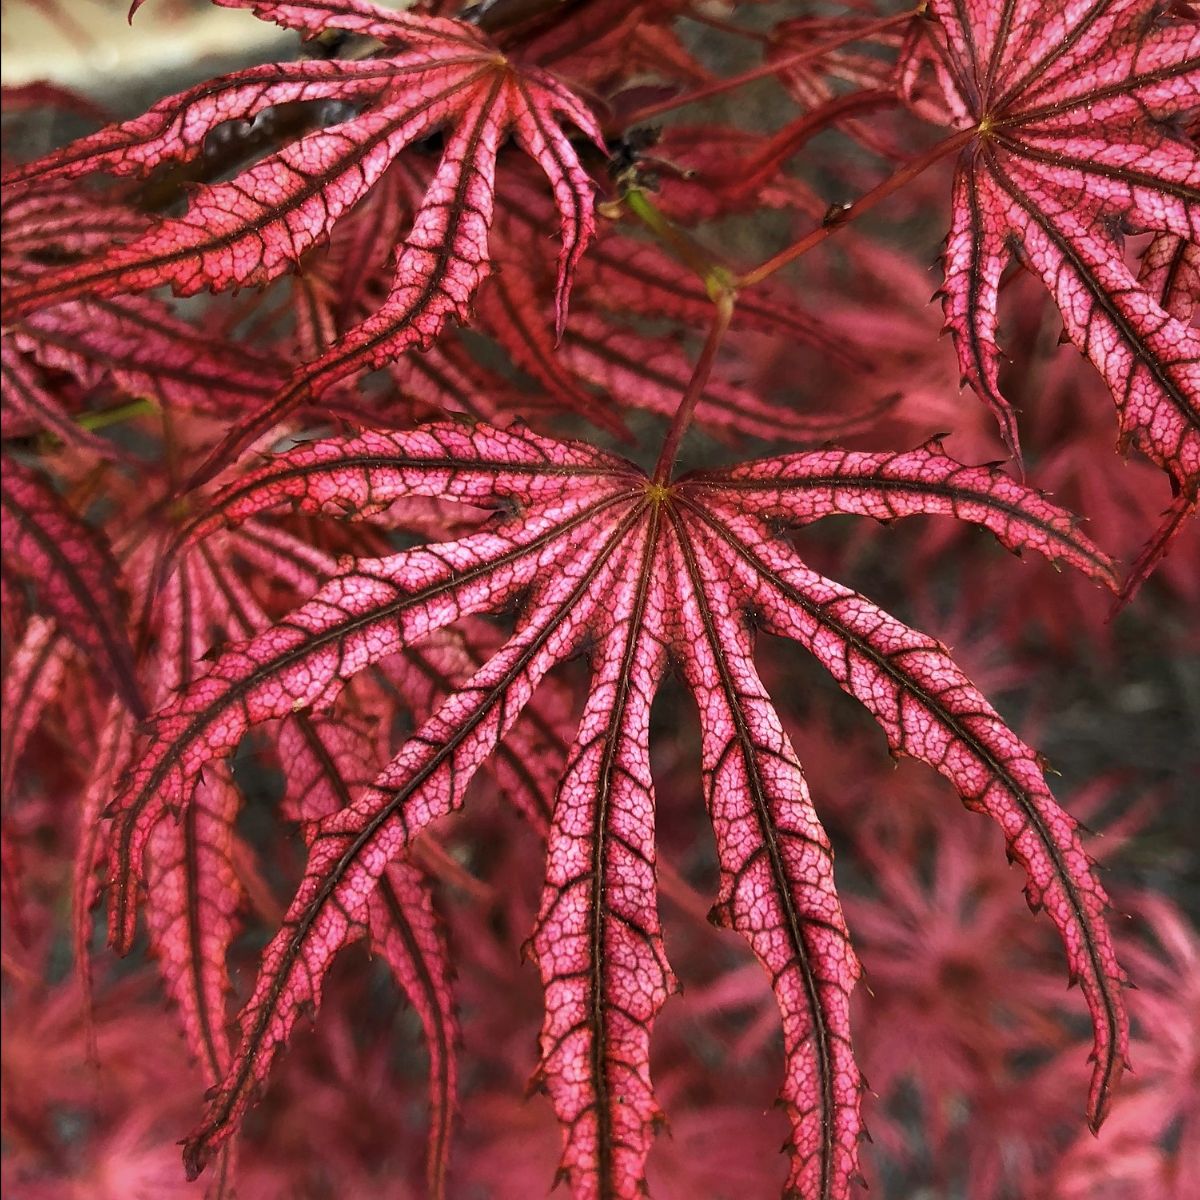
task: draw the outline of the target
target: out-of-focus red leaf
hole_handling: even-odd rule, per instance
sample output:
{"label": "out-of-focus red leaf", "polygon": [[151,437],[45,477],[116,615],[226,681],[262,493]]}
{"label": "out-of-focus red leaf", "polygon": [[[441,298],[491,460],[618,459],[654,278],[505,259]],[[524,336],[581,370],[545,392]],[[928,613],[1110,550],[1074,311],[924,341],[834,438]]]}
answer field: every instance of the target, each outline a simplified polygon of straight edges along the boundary
{"label": "out-of-focus red leaf", "polygon": [[3,538],[6,568],[32,581],[41,603],[63,631],[110,680],[129,708],[139,716],[145,711],[134,669],[134,656],[126,631],[126,605],[118,584],[118,569],[100,532],[85,524],[54,491],[46,478],[6,457],[0,487],[3,503]]}

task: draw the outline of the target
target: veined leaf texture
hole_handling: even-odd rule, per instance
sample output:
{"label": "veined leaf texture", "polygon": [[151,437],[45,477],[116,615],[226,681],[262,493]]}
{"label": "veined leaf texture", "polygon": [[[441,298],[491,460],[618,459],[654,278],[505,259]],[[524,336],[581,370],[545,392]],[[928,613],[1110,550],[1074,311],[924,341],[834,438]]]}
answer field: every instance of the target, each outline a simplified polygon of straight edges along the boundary
{"label": "veined leaf texture", "polygon": [[[907,12],[863,1],[817,16],[774,5],[524,0],[389,6],[364,0],[214,0],[299,35],[293,56],[203,81],[41,156],[6,153],[3,326],[4,900],[19,939],[14,990],[48,972],[59,908],[74,952],[78,1036],[103,1052],[123,1035],[104,998],[123,985],[91,948],[93,911],[103,900],[111,950],[140,959],[140,929],[201,1086],[171,1179],[202,1177],[210,1197],[313,1187],[263,1167],[259,1150],[307,1103],[330,1132],[305,1150],[336,1195],[372,1194],[381,1181],[350,1149],[362,1131],[414,1102],[355,1021],[386,985],[405,999],[426,1052],[418,1175],[399,1134],[380,1170],[434,1198],[471,1195],[497,1137],[458,1115],[508,1072],[547,1096],[558,1125],[557,1163],[533,1186],[518,1166],[492,1185],[501,1199],[559,1181],[575,1200],[707,1194],[847,1200],[876,1169],[863,1141],[878,1112],[884,1153],[905,1157],[895,1099],[913,1079],[933,1146],[946,1147],[956,1093],[973,1126],[967,1195],[1075,1197],[1091,1169],[1050,1064],[1084,1059],[1033,934],[1005,916],[993,859],[939,809],[830,798],[817,741],[836,748],[843,787],[882,793],[877,759],[912,760],[993,825],[1034,909],[1048,915],[1091,1020],[1088,1124],[1151,1154],[1159,1191],[1185,1176],[1190,1094],[1135,1021],[1176,1020],[1160,971],[1118,931],[1080,820],[1051,795],[1044,762],[966,673],[988,665],[979,645],[950,647],[887,610],[929,616],[945,601],[1012,669],[1031,644],[1116,651],[1104,609],[1200,599],[1190,565],[1200,471],[1200,344],[1195,325],[1200,224],[1200,24],[1189,5],[1149,0],[933,0]],[[747,1014],[735,1043],[768,1070],[786,1121],[786,1167],[735,1187],[701,1151],[673,1182],[655,1175],[656,1135],[712,1083],[673,1049],[672,1011]],[[1195,957],[1185,920],[1160,896],[1122,896],[1185,980]],[[945,1059],[908,1066],[892,1009],[928,986]],[[803,703],[791,643],[867,715],[858,735]],[[114,1177],[149,1127],[113,1117],[97,1153]],[[12,95],[15,108],[58,107],[92,120],[95,107],[41,84]],[[939,292],[947,343],[927,321],[925,267],[946,225]],[[461,830],[507,807],[525,827],[472,846]],[[534,1006],[508,981],[518,946],[541,987]],[[736,1101],[710,1096],[705,1138],[722,1140]],[[1034,562],[1014,603],[1011,564],[978,531]],[[1150,976],[1144,1010],[1125,996],[1127,958]],[[873,1100],[855,1046],[864,1042],[888,1095]],[[700,954],[703,919],[740,943]],[[772,97],[769,119],[737,100],[752,85]],[[34,836],[52,803],[69,833]],[[1040,1130],[1005,1123],[1028,1098]],[[1121,1080],[1145,1046],[1150,1080]],[[664,703],[692,733],[664,733]],[[998,972],[1012,954],[1019,997]],[[693,922],[676,938],[665,907]]]}

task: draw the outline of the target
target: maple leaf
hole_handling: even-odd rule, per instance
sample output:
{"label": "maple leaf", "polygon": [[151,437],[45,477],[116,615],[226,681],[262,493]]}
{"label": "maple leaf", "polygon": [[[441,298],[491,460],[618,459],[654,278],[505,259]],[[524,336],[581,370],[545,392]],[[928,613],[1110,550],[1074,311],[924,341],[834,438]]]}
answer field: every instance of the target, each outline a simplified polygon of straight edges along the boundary
{"label": "maple leaf", "polygon": [[8,311],[15,316],[81,296],[108,296],[170,284],[178,294],[263,284],[294,265],[364,198],[406,147],[439,131],[446,138],[439,167],[395,259],[393,283],[382,306],[312,362],[254,420],[234,429],[214,461],[242,447],[292,408],[349,375],[384,364],[409,348],[429,346],[450,316],[465,321],[474,295],[489,270],[488,237],[494,206],[496,162],[502,141],[510,133],[541,168],[552,186],[562,237],[556,289],[556,323],[560,335],[565,325],[571,275],[593,232],[592,185],[560,123],[570,121],[601,145],[600,131],[587,108],[559,80],[535,67],[516,67],[476,28],[458,21],[392,12],[363,0],[325,0],[296,4],[227,0],[227,7],[249,7],[259,16],[312,36],[330,28],[376,38],[394,52],[362,61],[314,60],[258,67],[218,79],[158,103],[140,118],[107,127],[42,160],[10,171],[6,184],[22,188],[108,172],[128,175],[197,156],[208,133],[224,121],[246,119],[285,102],[335,100],[353,104],[354,116],[301,137],[224,183],[200,187],[182,217],[161,219],[143,235],[83,264],[53,271],[7,290]]}
{"label": "maple leaf", "polygon": [[[87,430],[65,407],[62,387],[55,386],[52,371],[65,371],[88,392],[109,381],[119,392],[138,399],[149,397],[163,405],[235,419],[268,401],[286,376],[280,364],[269,356],[230,344],[174,315],[164,304],[150,297],[87,297],[31,313],[6,329],[0,342],[2,365],[0,400],[7,415],[16,414],[31,425],[54,433],[63,443],[110,458],[121,457],[115,444]],[[92,253],[143,230],[146,218],[126,207],[53,188],[45,194],[23,196],[5,206],[5,233],[0,275],[6,288],[39,278],[48,263]]]}
{"label": "maple leaf", "polygon": [[924,71],[931,69],[951,124],[976,133],[960,155],[953,186],[953,221],[945,256],[944,309],[963,375],[994,411],[1010,447],[1019,447],[1015,417],[1000,389],[996,308],[1001,272],[1013,253],[1042,280],[1061,311],[1067,335],[1104,376],[1116,402],[1122,445],[1132,444],[1167,471],[1180,491],[1194,500],[1200,483],[1200,337],[1169,312],[1150,278],[1139,283],[1124,262],[1120,233],[1152,231],[1193,245],[1200,241],[1200,156],[1176,121],[1194,108],[1200,89],[1200,26],[1193,17],[1147,0],[1095,0],[1048,10],[1033,0],[1013,0],[998,7],[933,0],[927,10],[935,20],[911,40],[899,70],[909,95],[920,92]]}
{"label": "maple leaf", "polygon": [[496,748],[551,667],[591,645],[593,686],[559,785],[549,836],[547,886],[531,945],[548,992],[540,1072],[566,1130],[563,1169],[578,1196],[636,1192],[658,1112],[647,1070],[651,1024],[674,984],[658,928],[648,735],[650,703],[673,652],[700,707],[705,790],[723,867],[715,918],[745,935],[770,973],[783,1017],[787,1064],[782,1096],[793,1122],[791,1187],[799,1194],[845,1196],[857,1168],[859,1078],[849,1050],[848,995],[858,972],[833,888],[831,855],[792,750],[754,667],[748,609],[764,631],[800,641],[880,722],[894,751],[926,760],[953,781],[968,806],[993,816],[1028,875],[1027,897],[1055,919],[1096,1024],[1091,1116],[1101,1120],[1124,1057],[1127,1035],[1118,969],[1103,920],[1104,893],[1091,874],[1071,820],[1052,800],[1033,753],[1008,730],[938,644],[805,566],[779,531],[838,511],[889,519],[921,513],[944,513],[988,527],[1010,549],[1030,548],[1112,585],[1112,567],[1060,509],[991,468],[962,467],[934,444],[901,455],[834,451],[794,454],[658,484],[624,461],[581,444],[551,441],[524,430],[445,425],[310,444],[231,485],[190,532],[193,540],[280,505],[366,517],[407,496],[432,496],[500,509],[494,521],[457,540],[352,563],[281,624],[225,652],[155,719],[149,748],[114,805],[112,939],[124,947],[132,935],[136,878],[146,842],[168,806],[186,808],[202,763],[233,750],[252,723],[329,706],[352,675],[471,613],[502,611],[524,597],[516,632],[419,729],[372,786],[318,825],[304,879],[241,1017],[242,1045],[185,1157],[196,1172],[235,1127],[302,1011],[318,1002],[322,978],[386,867],[430,822],[458,807],[471,774]]}

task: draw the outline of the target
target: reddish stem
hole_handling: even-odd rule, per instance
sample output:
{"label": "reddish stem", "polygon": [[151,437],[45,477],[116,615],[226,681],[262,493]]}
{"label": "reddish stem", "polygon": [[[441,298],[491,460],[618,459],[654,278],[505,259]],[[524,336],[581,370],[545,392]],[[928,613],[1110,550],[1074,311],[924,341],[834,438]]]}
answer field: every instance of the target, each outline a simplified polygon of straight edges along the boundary
{"label": "reddish stem", "polygon": [[961,131],[938,143],[925,154],[911,161],[836,215],[738,280],[738,288],[753,286],[804,254],[831,236],[841,228],[873,208],[883,200],[918,176],[936,162],[954,152],[974,138],[978,131],[973,127]]}
{"label": "reddish stem", "polygon": [[867,24],[839,36],[761,65],[739,75],[722,79],[698,89],[645,107],[625,118],[623,123],[626,128],[632,127],[668,111],[721,94],[757,80],[774,76],[801,64],[823,56],[834,50],[906,22],[914,16],[914,11],[910,10],[903,13]]}
{"label": "reddish stem", "polygon": [[731,320],[735,302],[735,292],[726,289],[715,296],[716,311],[704,345],[666,436],[653,476],[653,483],[662,487],[667,483],[683,437],[689,425],[696,406],[706,387],[716,355]]}
{"label": "reddish stem", "polygon": [[680,14],[683,18],[709,27],[732,36],[737,36],[764,44],[768,44],[771,40],[768,35],[756,31],[743,28],[731,21],[727,21],[695,11],[690,11]]}

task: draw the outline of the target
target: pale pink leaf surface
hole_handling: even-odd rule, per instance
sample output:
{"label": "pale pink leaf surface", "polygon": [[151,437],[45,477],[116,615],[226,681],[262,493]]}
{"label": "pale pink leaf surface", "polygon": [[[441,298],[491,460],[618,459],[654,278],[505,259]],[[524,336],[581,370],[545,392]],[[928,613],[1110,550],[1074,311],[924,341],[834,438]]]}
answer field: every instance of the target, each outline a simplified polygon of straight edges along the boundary
{"label": "pale pink leaf surface", "polygon": [[1174,234],[1157,234],[1143,255],[1138,280],[1156,300],[1160,306],[1180,321],[1186,323],[1192,321],[1200,301],[1200,245]]}
{"label": "pale pink leaf surface", "polygon": [[237,419],[271,397],[284,375],[281,363],[265,354],[203,334],[148,296],[74,301],[29,314],[13,328],[15,342],[43,366],[68,371],[85,386],[92,386],[109,377],[124,394],[152,398],[161,404]]}
{"label": "pale pink leaf surface", "polygon": [[778,530],[841,512],[889,519],[939,513],[986,526],[1010,550],[1029,548],[1113,586],[1113,567],[1058,507],[992,468],[963,467],[934,444],[901,455],[832,451],[789,455],[654,486],[631,465],[575,443],[557,443],[525,431],[448,424],[304,445],[229,487],[186,536],[190,543],[280,505],[353,516],[381,510],[404,496],[427,495],[502,510],[484,527],[461,538],[374,560],[353,560],[290,618],[224,654],[154,721],[149,749],[116,805],[114,941],[126,941],[142,844],[169,804],[186,807],[202,763],[231,751],[251,724],[330,704],[351,676],[472,613],[500,613],[522,598],[514,633],[432,712],[374,783],[316,825],[304,878],[241,1017],[241,1046],[185,1156],[197,1172],[235,1129],[300,1016],[318,1006],[323,979],[338,949],[361,934],[378,881],[424,828],[460,806],[470,777],[491,757],[553,666],[592,644],[594,686],[562,778],[550,827],[547,890],[532,944],[547,986],[541,1072],[564,1126],[564,1169],[577,1195],[636,1194],[658,1113],[646,1066],[649,1028],[673,982],[660,942],[654,896],[647,712],[671,647],[702,710],[705,782],[725,872],[717,913],[746,935],[773,975],[784,1022],[787,1065],[782,1095],[793,1120],[792,1188],[842,1198],[856,1172],[859,1079],[848,1050],[847,999],[858,970],[832,888],[831,859],[790,748],[754,670],[744,612],[751,608],[770,630],[801,641],[884,726],[895,749],[927,760],[952,778],[968,803],[995,816],[1030,876],[1029,899],[1048,908],[1066,939],[1071,967],[1092,1004],[1099,1056],[1092,1111],[1099,1117],[1125,1054],[1124,1014],[1102,910],[1104,899],[1067,816],[1052,803],[1036,762],[935,644],[803,566]]}
{"label": "pale pink leaf surface", "polygon": [[[572,720],[573,698],[571,689],[552,677],[545,680],[485,766],[506,799],[543,839],[548,834],[554,796],[574,730]],[[504,640],[497,628],[478,618],[466,618],[451,629],[445,629],[381,667],[385,675],[399,689],[414,717],[421,722],[432,714],[445,697],[462,686],[499,649]]]}
{"label": "pale pink leaf surface", "polygon": [[[738,508],[716,505],[704,521],[710,556],[738,575],[766,630],[801,641],[844,688],[866,706],[884,730],[894,753],[912,755],[935,767],[954,783],[968,807],[993,817],[1004,830],[1011,855],[1027,870],[1026,894],[1032,909],[1045,908],[1059,929],[1066,947],[1071,980],[1079,983],[1090,1007],[1096,1032],[1095,1061],[1089,1110],[1094,1126],[1103,1120],[1128,1053],[1128,1024],[1120,992],[1124,980],[1104,920],[1108,897],[1092,873],[1073,821],[1053,800],[1034,752],[1012,734],[935,640],[913,631],[858,594],[811,571],[779,542],[770,540],[759,518],[745,513],[756,505],[742,492]],[[844,492],[832,500],[838,511],[862,512],[858,499]],[[778,464],[767,460],[769,489]],[[775,512],[773,498],[762,508]]]}
{"label": "pale pink leaf surface", "polygon": [[[75,255],[94,254],[138,236],[146,229],[147,217],[125,205],[101,203],[93,196],[67,189],[56,184],[44,192],[31,189],[26,195],[21,187],[10,189],[15,195],[4,194],[4,237],[0,253],[0,260],[7,282],[17,282],[32,268],[31,260],[53,249]],[[10,176],[5,175],[3,182],[7,190]]]}
{"label": "pale pink leaf surface", "polygon": [[134,658],[122,618],[127,606],[118,586],[118,569],[102,533],[84,523],[55,492],[46,478],[6,457],[0,489],[3,507],[2,538],[6,567],[31,581],[41,603],[63,631],[111,681],[116,691],[135,714],[142,715],[144,709],[134,669]]}
{"label": "pale pink leaf surface", "polygon": [[977,135],[961,154],[953,187],[953,221],[945,256],[944,308],[964,377],[995,411],[1009,445],[1017,448],[1016,420],[999,387],[1000,352],[996,342],[998,286],[1003,267],[1014,252],[1042,279],[1061,312],[1067,334],[1103,376],[1116,402],[1122,443],[1135,445],[1192,496],[1200,484],[1200,338],[1168,310],[1149,279],[1140,285],[1124,262],[1119,228],[1157,232],[1194,244],[1200,241],[1200,156],[1174,123],[1194,106],[1200,86],[1200,23],[1186,13],[1158,14],[1148,2],[1069,4],[1048,11],[1034,0],[972,6],[934,0],[927,32],[932,46],[911,42],[900,73],[911,85],[920,72],[916,63],[935,59],[947,118],[960,129],[976,128]]}
{"label": "pale pink leaf surface", "polygon": [[[4,335],[5,403],[35,405],[41,409],[41,421],[69,444],[84,444],[111,457],[115,447],[56,414],[61,405],[44,391],[32,395],[36,384],[30,367],[17,359],[15,349],[33,358],[42,367],[70,372],[85,388],[94,388],[108,378],[125,393],[226,416],[240,416],[269,399],[287,375],[279,361],[241,346],[236,347],[172,314],[163,303],[148,297],[101,298],[92,296],[30,313]],[[146,225],[146,218],[129,208],[51,186],[45,193],[35,192],[6,204],[3,275],[6,285],[34,282],[47,271],[46,262],[74,259],[135,235]]]}
{"label": "pale pink leaf surface", "polygon": [[257,513],[283,507],[356,519],[383,512],[404,497],[424,496],[494,508],[541,505],[543,501],[557,501],[562,507],[593,502],[598,491],[615,491],[637,479],[635,470],[616,457],[578,443],[564,445],[520,427],[502,430],[486,426],[445,422],[395,434],[367,432],[352,440],[315,442],[299,448],[227,486],[214,498],[210,510],[189,529],[189,538],[199,538],[224,524],[236,525]]}
{"label": "pale pink leaf surface", "polygon": [[547,848],[547,873],[541,908],[530,945],[545,985],[546,1013],[541,1032],[538,1077],[550,1094],[564,1131],[565,1146],[558,1174],[569,1182],[574,1196],[591,1200],[645,1193],[644,1167],[654,1128],[663,1120],[648,1077],[652,1021],[675,986],[661,935],[655,888],[654,800],[649,761],[650,708],[666,663],[669,581],[662,573],[660,509],[652,508],[632,532],[597,630],[599,640],[589,698],[559,786]]}
{"label": "pale pink leaf surface", "polygon": [[320,395],[336,382],[363,370],[381,367],[411,349],[428,347],[436,340],[448,318],[468,319],[472,297],[490,270],[487,245],[494,199],[495,162],[506,119],[501,99],[507,87],[502,78],[492,78],[483,94],[471,100],[446,144],[441,167],[396,258],[392,288],[383,305],[311,363],[304,366],[268,406],[231,431],[193,482],[202,482],[207,469],[227,461],[308,397]]}
{"label": "pale pink leaf surface", "polygon": [[[186,1043],[210,1087],[223,1076],[230,1062],[227,1004],[231,989],[226,963],[230,946],[240,930],[239,909],[243,898],[235,864],[235,823],[242,802],[227,763],[219,763],[199,781],[191,803],[155,827],[147,845],[145,912],[151,950],[156,955],[167,993],[177,1007]],[[225,624],[237,596],[200,555],[196,561],[185,561],[156,598],[152,616],[160,638],[155,665],[159,691],[166,697],[193,682],[199,660],[206,651],[208,629]],[[235,615],[232,627],[243,631]]]}
{"label": "pale pink leaf surface", "polygon": [[26,187],[86,177],[101,172],[140,177],[165,164],[190,160],[201,153],[210,131],[231,119],[249,120],[271,107],[284,103],[336,99],[369,99],[388,89],[389,67],[380,61],[360,62],[309,60],[290,63],[268,64],[207,81],[187,91],[162,99],[140,117],[108,126],[44,157],[9,169],[4,176],[4,184],[20,197]]}
{"label": "pale pink leaf surface", "polygon": [[[611,457],[582,446],[571,447],[565,466],[556,466],[552,456],[556,444],[528,433],[447,425],[395,435],[367,435],[349,444],[321,443],[300,450],[301,465],[268,466],[246,486],[235,485],[217,507],[232,520],[287,503],[318,512],[331,502],[369,510],[410,495],[438,495],[450,500],[482,500],[495,499],[542,503],[522,517],[506,520],[453,543],[420,548],[375,560],[358,560],[354,574],[333,579],[287,621],[251,641],[226,650],[204,677],[158,714],[150,753],[139,763],[113,809],[122,813],[113,849],[113,873],[120,882],[109,928],[116,945],[129,946],[135,915],[129,885],[149,830],[166,807],[184,803],[204,761],[233,750],[250,724],[306,709],[328,707],[351,675],[469,613],[503,607],[538,578],[564,537],[583,539],[637,476],[622,472]],[[574,474],[591,481],[593,494],[568,485]]]}
{"label": "pale pink leaf surface", "polygon": [[858,1143],[863,1131],[858,1104],[862,1084],[850,1045],[850,992],[860,972],[834,886],[832,849],[812,805],[797,758],[753,664],[752,646],[725,560],[705,552],[703,532],[679,523],[673,574],[681,581],[676,645],[700,714],[704,792],[717,839],[722,885],[711,919],[745,936],[772,980],[782,1017],[786,1067],[780,1095],[793,1126],[788,1187],[798,1197],[847,1197],[858,1170]]}
{"label": "pale pink leaf surface", "polygon": [[323,823],[315,836],[306,874],[279,934],[266,950],[258,983],[242,1014],[242,1044],[234,1067],[210,1107],[207,1123],[190,1138],[184,1154],[190,1171],[197,1171],[240,1119],[255,1086],[265,1079],[274,1055],[287,1039],[301,1011],[318,1003],[320,983],[333,957],[347,939],[358,934],[357,918],[385,867],[426,826],[460,806],[468,781],[508,730],[548,669],[577,650],[605,590],[592,585],[612,578],[614,554],[638,516],[637,508],[603,524],[594,516],[592,529],[581,528],[576,537],[560,529],[549,543],[557,570],[541,572],[520,627],[510,640],[418,730],[366,793]]}
{"label": "pale pink leaf surface", "polygon": [[[404,90],[402,98],[338,125],[314,131],[246,170],[232,182],[205,186],[195,193],[183,217],[164,219],[140,238],[111,250],[100,259],[17,286],[14,301],[24,313],[39,302],[56,303],[81,296],[112,295],[170,284],[178,295],[190,295],[207,288],[223,289],[260,285],[282,273],[328,233],[338,219],[361,200],[404,146],[434,130],[453,110],[449,99],[462,79],[429,80],[433,95],[419,104]],[[396,74],[402,77],[408,64],[396,63]],[[376,87],[380,71],[372,71]]]}
{"label": "pale pink leaf surface", "polygon": [[260,18],[313,37],[327,30],[339,30],[388,42],[397,42],[418,45],[460,42],[471,48],[485,41],[482,35],[473,28],[458,21],[402,12],[365,0],[216,0],[222,7],[249,9]]}
{"label": "pale pink leaf surface", "polygon": [[947,455],[937,438],[909,452],[871,453],[833,449],[778,456],[719,471],[691,473],[685,480],[693,487],[712,496],[708,503],[800,526],[834,513],[851,513],[885,521],[918,514],[943,514],[987,528],[1010,551],[1033,549],[1054,564],[1064,563],[1113,588],[1117,577],[1111,561],[1078,531],[1078,519],[996,467],[963,465]]}

